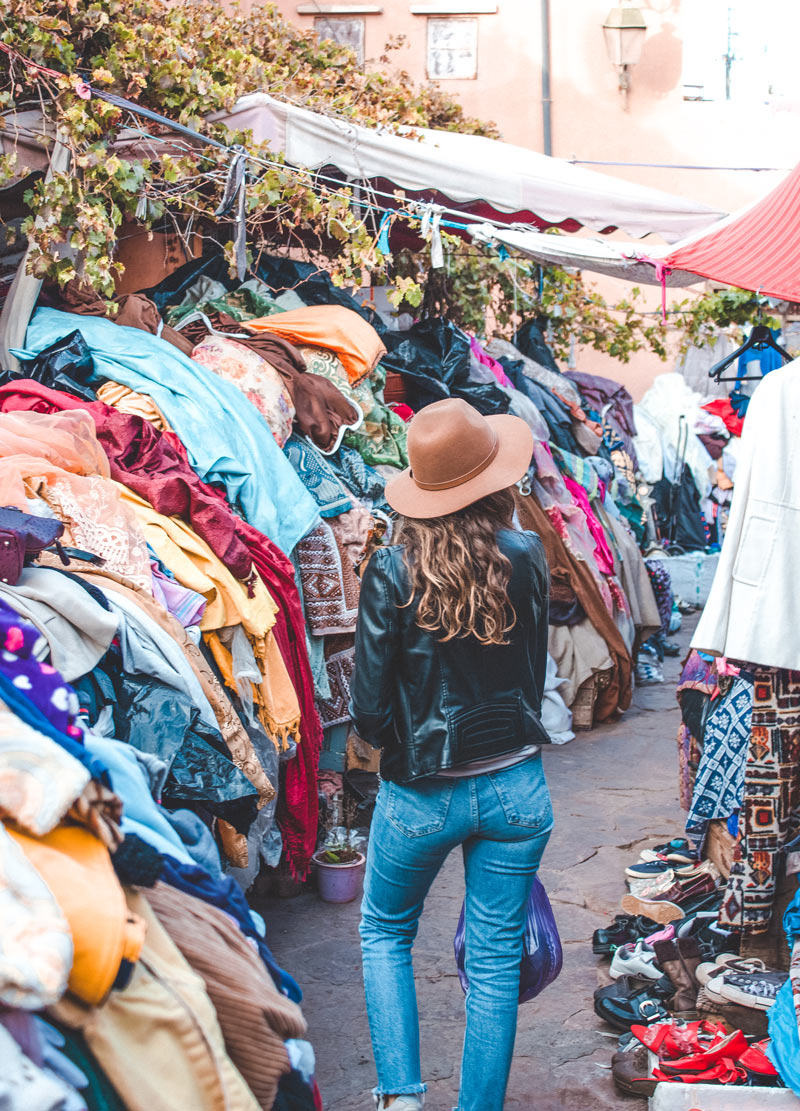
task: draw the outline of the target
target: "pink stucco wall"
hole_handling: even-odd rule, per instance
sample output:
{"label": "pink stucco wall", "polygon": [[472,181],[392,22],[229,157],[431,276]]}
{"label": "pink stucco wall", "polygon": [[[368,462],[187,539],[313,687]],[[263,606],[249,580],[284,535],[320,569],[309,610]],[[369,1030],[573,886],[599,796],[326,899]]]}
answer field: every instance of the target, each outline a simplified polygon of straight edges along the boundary
{"label": "pink stucco wall", "polygon": [[[617,86],[617,73],[607,59],[602,26],[612,0],[551,0],[551,41],[553,154],[560,157],[629,163],[640,162],[698,166],[752,166],[791,167],[800,157],[800,104],[684,100],[684,38],[698,32],[696,17],[705,0],[639,0],[649,28],[640,64],[632,72],[632,86],[626,109]],[[478,78],[443,81],[441,87],[456,96],[468,113],[496,121],[505,140],[542,150],[541,58],[542,54],[540,0],[498,0],[496,14],[479,14]],[[609,166],[593,168],[732,211],[756,199],[780,180],[783,173]],[[391,36],[405,35],[405,46],[391,53],[393,64],[421,82],[426,81],[426,16],[411,14],[412,0],[382,0],[382,14],[365,15],[365,60],[378,60]],[[579,367],[619,378],[639,397],[656,374],[673,367],[641,353],[625,366],[592,352],[578,352]],[[276,0],[283,14],[302,28],[313,29],[313,15],[298,15],[298,0]],[[596,284],[609,297],[623,287],[598,278]],[[655,290],[649,303],[655,308],[661,297]]]}

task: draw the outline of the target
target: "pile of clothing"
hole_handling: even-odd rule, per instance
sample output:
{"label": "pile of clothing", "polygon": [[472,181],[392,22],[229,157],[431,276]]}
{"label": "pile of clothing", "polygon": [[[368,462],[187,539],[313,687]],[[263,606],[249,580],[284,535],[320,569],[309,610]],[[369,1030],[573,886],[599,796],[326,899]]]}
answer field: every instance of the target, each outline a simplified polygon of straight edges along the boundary
{"label": "pile of clothing", "polygon": [[[626,391],[606,379],[560,372],[536,323],[524,326],[515,341],[484,344],[443,319],[423,320],[401,332],[309,265],[268,257],[245,283],[232,282],[219,255],[188,262],[157,287],[105,304],[75,285],[44,294],[0,389],[0,503],[17,518],[0,520],[0,532],[22,556],[17,567],[0,549],[0,868],[4,877],[0,1030],[20,1076],[66,1106],[308,1108],[319,1106],[297,985],[269,953],[266,925],[245,898],[265,865],[302,881],[320,841],[320,806],[340,798],[350,775],[375,774],[378,762],[351,729],[348,707],[361,570],[376,545],[391,542],[394,521],[383,496],[387,478],[407,464],[406,431],[416,409],[441,397],[461,396],[485,413],[513,412],[530,424],[536,441],[530,472],[516,494],[518,523],[543,539],[552,571],[550,646],[543,723],[557,744],[573,739],[571,705],[590,690],[590,720],[611,720],[630,704],[634,652],[664,624],[640,547],[643,508],[635,500],[632,403]],[[386,404],[383,387],[389,374],[402,384],[403,403]],[[58,544],[24,545],[49,529]]]}
{"label": "pile of clothing", "polygon": [[[708,396],[691,388],[683,374],[677,372],[658,376],[635,410],[636,435],[635,446],[643,478],[652,486],[652,496],[663,540],[674,550],[697,551],[719,551],[727,526],[746,405],[726,396]],[[712,379],[707,379],[711,393],[716,393]]]}

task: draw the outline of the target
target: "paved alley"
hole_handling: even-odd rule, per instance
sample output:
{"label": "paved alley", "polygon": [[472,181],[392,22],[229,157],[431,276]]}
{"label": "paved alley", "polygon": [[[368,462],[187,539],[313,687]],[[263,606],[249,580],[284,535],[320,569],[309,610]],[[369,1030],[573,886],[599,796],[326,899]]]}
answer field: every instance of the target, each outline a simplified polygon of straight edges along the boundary
{"label": "paved alley", "polygon": [[[540,875],[554,905],[564,947],[564,969],[559,979],[540,998],[521,1007],[515,1060],[511,1073],[506,1107],[518,1111],[593,1111],[640,1104],[616,1093],[607,1068],[615,1043],[592,1011],[592,994],[598,982],[598,959],[591,953],[591,933],[617,911],[624,888],[624,866],[646,845],[682,833],[683,816],[677,802],[677,756],[675,740],[679,717],[674,691],[681,661],[671,659],[665,665],[666,683],[636,691],[632,708],[619,723],[579,735],[569,745],[544,749],[545,764],[557,820]],[[323,904],[313,892],[287,901],[271,901],[266,908],[270,942],[279,961],[299,979],[305,991],[304,1009],[318,1060],[318,1077],[327,1111],[369,1111],[374,1077],[362,990],[357,929],[358,902],[340,907]],[[424,1079],[430,1084],[425,1111],[450,1111],[456,1098],[464,1004],[453,957],[452,940],[464,892],[460,856],[453,855],[431,890],[414,952],[421,1017]],[[678,637],[682,647],[689,643],[686,629]]]}

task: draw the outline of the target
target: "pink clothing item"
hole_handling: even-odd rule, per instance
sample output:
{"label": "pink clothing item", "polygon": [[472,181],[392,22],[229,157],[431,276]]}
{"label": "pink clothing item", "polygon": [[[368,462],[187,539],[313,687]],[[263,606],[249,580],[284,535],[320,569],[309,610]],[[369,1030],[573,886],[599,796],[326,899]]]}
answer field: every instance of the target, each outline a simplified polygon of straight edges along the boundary
{"label": "pink clothing item", "polygon": [[490,369],[497,379],[499,384],[507,388],[513,388],[513,384],[506,374],[501,364],[486,352],[475,337],[470,337],[470,344],[472,352],[480,363]]}
{"label": "pink clothing item", "polygon": [[563,479],[574,503],[582,510],[586,517],[589,530],[595,543],[594,555],[599,569],[602,574],[614,576],[614,562],[611,550],[603,528],[591,508],[588,496],[584,488],[568,476],[564,474]]}
{"label": "pink clothing item", "polygon": [[158,565],[151,560],[152,592],[157,601],[187,628],[199,624],[206,606],[206,598],[200,594],[163,575]]}

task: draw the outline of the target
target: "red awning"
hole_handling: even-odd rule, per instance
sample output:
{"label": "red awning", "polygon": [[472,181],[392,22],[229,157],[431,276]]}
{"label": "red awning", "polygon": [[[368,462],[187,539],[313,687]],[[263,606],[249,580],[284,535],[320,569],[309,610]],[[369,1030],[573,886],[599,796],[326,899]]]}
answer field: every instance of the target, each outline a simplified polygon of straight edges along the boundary
{"label": "red awning", "polygon": [[800,302],[800,164],[783,182],[755,204],[676,245],[663,260],[671,269],[691,272],[703,277],[792,302]]}

